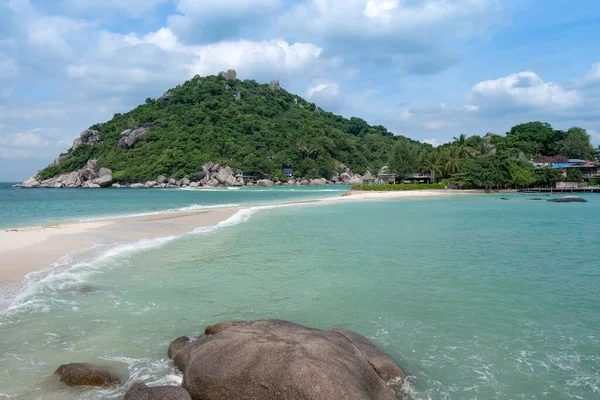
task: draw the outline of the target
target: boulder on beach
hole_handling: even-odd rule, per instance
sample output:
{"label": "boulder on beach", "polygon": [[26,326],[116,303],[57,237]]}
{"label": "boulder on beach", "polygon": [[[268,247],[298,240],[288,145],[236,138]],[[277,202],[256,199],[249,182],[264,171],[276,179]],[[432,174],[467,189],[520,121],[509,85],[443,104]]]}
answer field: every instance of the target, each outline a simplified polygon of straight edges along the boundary
{"label": "boulder on beach", "polygon": [[173,386],[165,386],[149,387],[145,384],[141,382],[135,382],[126,393],[123,400],[192,400],[188,392],[184,388]]}
{"label": "boulder on beach", "polygon": [[583,203],[588,202],[586,199],[576,196],[566,196],[566,197],[551,199],[547,201],[549,202],[560,203],[575,202],[579,202]]}
{"label": "boulder on beach", "polygon": [[69,364],[63,364],[55,371],[53,375],[58,377],[61,382],[69,386],[94,386],[98,387],[102,386],[119,385],[121,381],[115,370],[112,367],[95,365],[87,363],[73,363]]}
{"label": "boulder on beach", "polygon": [[217,400],[234,399],[253,400],[300,399],[308,400],[325,399],[358,399],[396,400],[403,397],[404,373],[392,359],[363,336],[344,329],[313,329],[282,320],[260,320],[256,321],[231,321],[214,325],[206,328],[207,335],[191,340],[179,337],[168,350],[175,364],[183,373],[182,387],[187,390],[192,399]]}
{"label": "boulder on beach", "polygon": [[275,185],[273,184],[275,183],[271,180],[267,179],[260,179],[262,180],[258,180],[256,183],[257,186],[268,187]]}

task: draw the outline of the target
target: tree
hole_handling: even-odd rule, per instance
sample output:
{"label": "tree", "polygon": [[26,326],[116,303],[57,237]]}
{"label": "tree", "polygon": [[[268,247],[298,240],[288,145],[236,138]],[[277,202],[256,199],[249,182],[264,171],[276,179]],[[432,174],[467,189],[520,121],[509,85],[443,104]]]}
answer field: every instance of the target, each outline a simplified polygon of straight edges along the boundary
{"label": "tree", "polygon": [[475,150],[477,155],[481,157],[487,157],[493,154],[493,146],[492,146],[484,141],[480,141]]}
{"label": "tree", "polygon": [[511,160],[509,167],[509,172],[512,184],[516,187],[527,187],[531,185],[536,182],[536,178],[533,165],[529,162],[524,160]]}
{"label": "tree", "polygon": [[399,179],[403,179],[407,177],[418,170],[418,153],[415,147],[406,140],[400,140],[394,145],[389,162],[389,165],[396,174]]}
{"label": "tree", "polygon": [[584,128],[574,127],[568,130],[564,139],[561,140],[556,143],[557,153],[568,158],[583,159],[587,160],[593,156],[594,150],[590,142],[590,136]]}
{"label": "tree", "polygon": [[460,152],[458,148],[454,146],[448,148],[445,152],[444,157],[444,170],[446,174],[450,175],[455,174],[461,172],[462,168],[462,160],[460,156]]}
{"label": "tree", "polygon": [[577,168],[568,168],[567,171],[565,181],[570,182],[581,182],[582,180],[582,175],[581,171]]}
{"label": "tree", "polygon": [[423,153],[420,161],[421,171],[429,173],[431,177],[432,182],[436,182],[436,174],[442,174],[443,167],[443,163],[438,150],[434,150],[429,152]]}
{"label": "tree", "polygon": [[544,168],[536,169],[534,173],[536,180],[535,184],[539,186],[548,187],[554,187],[556,183],[564,179],[562,173],[560,169],[555,169],[548,167]]}
{"label": "tree", "polygon": [[459,137],[455,137],[453,138],[454,140],[453,145],[457,147],[459,150],[460,157],[465,158],[472,156],[472,150],[469,146],[467,142],[467,138],[465,134],[460,134]]}
{"label": "tree", "polygon": [[471,159],[466,162],[464,170],[467,182],[477,187],[490,189],[498,185],[503,185],[510,181],[506,167],[506,161],[498,157],[490,157],[486,158],[479,158]]}

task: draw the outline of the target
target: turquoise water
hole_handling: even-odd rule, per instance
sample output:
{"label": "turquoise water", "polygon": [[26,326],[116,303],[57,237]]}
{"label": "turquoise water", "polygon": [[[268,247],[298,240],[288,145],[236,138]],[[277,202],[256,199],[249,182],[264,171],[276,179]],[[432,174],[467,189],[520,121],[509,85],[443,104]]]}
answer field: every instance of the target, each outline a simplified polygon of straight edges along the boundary
{"label": "turquoise water", "polygon": [[[121,370],[127,385],[137,379],[153,384],[175,384],[181,380],[166,358],[168,343],[180,335],[200,333],[206,325],[230,319],[283,318],[318,328],[341,326],[363,334],[392,355],[408,372],[415,399],[600,399],[600,272],[597,260],[600,249],[600,196],[587,196],[589,203],[559,204],[526,200],[532,196],[512,195],[510,201],[500,201],[498,196],[471,196],[421,200],[376,201],[272,208],[239,212],[225,227],[168,240],[122,245],[95,259],[59,270],[38,282],[32,276],[20,297],[0,316],[0,398],[31,399],[89,399],[120,398],[127,388],[75,391],[49,385],[45,380],[59,364],[78,361],[111,363]],[[84,294],[72,289],[85,282],[93,291]]]}
{"label": "turquoise water", "polygon": [[242,204],[278,202],[320,198],[339,195],[348,190],[349,186],[305,187],[273,187],[267,188],[247,187],[236,189],[221,188],[196,190],[186,189],[116,189],[94,190],[68,189],[28,189],[12,188],[13,183],[0,183],[0,228],[31,226],[50,223],[57,223],[75,219],[97,218],[109,215],[127,215],[143,213],[160,212],[168,209],[172,210]]}

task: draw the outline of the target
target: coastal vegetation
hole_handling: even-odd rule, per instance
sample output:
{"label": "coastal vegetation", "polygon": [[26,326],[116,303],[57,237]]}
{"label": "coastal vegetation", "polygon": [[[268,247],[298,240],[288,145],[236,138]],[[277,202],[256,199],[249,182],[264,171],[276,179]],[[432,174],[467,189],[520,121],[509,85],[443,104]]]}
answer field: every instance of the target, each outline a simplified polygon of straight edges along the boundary
{"label": "coastal vegetation", "polygon": [[[485,188],[550,186],[559,180],[577,182],[582,178],[575,169],[563,177],[559,171],[548,168],[535,168],[529,160],[538,159],[544,162],[564,162],[570,158],[589,159],[599,156],[600,148],[594,149],[584,128],[574,127],[563,132],[544,122],[530,122],[514,126],[504,135],[489,133],[484,136],[460,134],[452,141],[436,148],[400,135],[395,135],[382,126],[371,126],[358,117],[347,118],[328,112],[281,88],[278,83],[260,84],[252,80],[237,80],[234,73],[216,76],[196,77],[168,91],[157,99],[147,98],[145,103],[124,114],[117,114],[109,121],[96,124],[85,130],[70,149],[37,175],[40,181],[79,170],[91,160],[97,160],[98,167],[112,170],[112,181],[119,183],[145,182],[164,176],[175,179],[200,180],[204,165],[209,161],[241,170],[244,174],[286,182],[290,171],[297,177],[308,180],[321,178],[330,179],[340,172],[340,165],[354,173],[363,174],[383,168],[396,175],[396,181],[405,183],[413,176],[426,176],[430,183],[444,182],[464,188]],[[400,191],[414,186],[397,186]],[[378,186],[379,190],[391,190],[387,187]]]}

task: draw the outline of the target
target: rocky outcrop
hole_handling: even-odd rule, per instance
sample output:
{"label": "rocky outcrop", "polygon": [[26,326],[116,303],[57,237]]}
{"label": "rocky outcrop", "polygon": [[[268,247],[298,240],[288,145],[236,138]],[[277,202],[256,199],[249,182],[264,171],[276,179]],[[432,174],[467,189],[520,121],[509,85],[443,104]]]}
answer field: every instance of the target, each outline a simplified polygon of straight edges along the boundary
{"label": "rocky outcrop", "polygon": [[53,161],[52,166],[57,166],[61,164],[61,163],[71,157],[68,155],[61,155]]}
{"label": "rocky outcrop", "polygon": [[82,132],[79,137],[75,139],[73,143],[72,148],[74,150],[80,145],[84,144],[89,145],[93,145],[102,142],[103,140],[99,132],[100,131],[88,129]]}
{"label": "rocky outcrop", "polygon": [[241,99],[241,92],[238,90],[234,90],[233,93],[233,97],[236,101],[240,101]]}
{"label": "rocky outcrop", "polygon": [[585,199],[577,196],[566,196],[566,197],[551,199],[547,202],[560,203],[578,202],[582,203],[589,202]]}
{"label": "rocky outcrop", "polygon": [[328,183],[327,179],[323,178],[319,178],[321,179],[311,179],[309,182],[309,186],[314,186],[325,185]]}
{"label": "rocky outcrop", "polygon": [[228,80],[234,80],[237,78],[237,74],[235,70],[231,69],[230,69],[226,71],[220,71],[217,76]]}
{"label": "rocky outcrop", "polygon": [[150,128],[148,127],[141,126],[135,128],[124,130],[120,135],[119,143],[119,147],[126,149],[133,147],[134,143],[149,132]]}
{"label": "rocky outcrop", "polygon": [[175,364],[183,373],[182,387],[189,393],[192,399],[216,400],[233,399],[257,400],[294,399],[315,400],[319,399],[394,400],[402,397],[405,374],[390,357],[362,336],[344,329],[313,329],[282,320],[260,320],[247,322],[229,322],[207,328],[207,335],[192,340],[176,339],[177,345],[171,348],[170,354]]}
{"label": "rocky outcrop", "polygon": [[106,366],[101,366],[85,363],[72,363],[62,365],[54,372],[54,376],[58,377],[61,382],[69,386],[94,386],[99,387],[103,386],[118,385],[121,383],[120,379],[116,372],[113,368]]}
{"label": "rocky outcrop", "polygon": [[90,160],[80,170],[65,174],[52,178],[46,180],[40,181],[39,176],[35,175],[24,182],[19,186],[25,188],[98,188],[111,186],[113,179],[111,170],[107,168],[99,168],[97,160]]}
{"label": "rocky outcrop", "polygon": [[165,386],[149,387],[145,384],[141,382],[135,382],[125,394],[124,400],[192,400],[188,392],[184,389],[180,387],[170,386]]}
{"label": "rocky outcrop", "polygon": [[274,91],[278,91],[282,88],[280,86],[279,80],[272,80],[269,84],[270,89]]}

